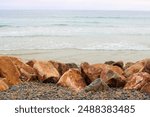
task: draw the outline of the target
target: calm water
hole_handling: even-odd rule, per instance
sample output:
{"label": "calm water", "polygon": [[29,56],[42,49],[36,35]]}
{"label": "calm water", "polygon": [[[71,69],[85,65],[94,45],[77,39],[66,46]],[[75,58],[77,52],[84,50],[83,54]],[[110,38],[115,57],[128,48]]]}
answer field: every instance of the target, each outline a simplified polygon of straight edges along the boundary
{"label": "calm water", "polygon": [[93,49],[114,50],[150,50],[150,12],[142,12],[136,11],[138,12],[124,11],[8,11],[0,10],[0,50],[5,50],[28,49],[57,49],[66,48],[89,49]]}

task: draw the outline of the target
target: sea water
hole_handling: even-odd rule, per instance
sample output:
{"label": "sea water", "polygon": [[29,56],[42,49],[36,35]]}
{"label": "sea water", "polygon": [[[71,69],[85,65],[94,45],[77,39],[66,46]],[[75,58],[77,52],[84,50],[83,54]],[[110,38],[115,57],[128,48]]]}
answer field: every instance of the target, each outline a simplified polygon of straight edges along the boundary
{"label": "sea water", "polygon": [[99,50],[150,50],[150,12],[146,11],[63,11],[41,10],[0,10],[0,50],[6,50],[39,49],[53,49],[74,48],[78,49]]}

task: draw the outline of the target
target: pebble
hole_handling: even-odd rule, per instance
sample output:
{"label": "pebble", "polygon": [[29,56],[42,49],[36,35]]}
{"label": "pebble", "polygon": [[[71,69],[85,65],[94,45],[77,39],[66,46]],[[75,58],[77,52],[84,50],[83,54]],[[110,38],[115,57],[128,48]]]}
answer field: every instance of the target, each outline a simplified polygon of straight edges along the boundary
{"label": "pebble", "polygon": [[109,88],[109,90],[101,91],[102,90],[94,91],[85,92],[77,93],[77,94],[73,92],[69,89],[65,87],[58,86],[54,84],[50,83],[44,84],[46,83],[34,82],[25,82],[18,85],[14,86],[13,86],[9,89],[5,91],[1,91],[0,94],[0,99],[3,100],[150,100],[150,95],[136,90],[125,90],[121,88]]}

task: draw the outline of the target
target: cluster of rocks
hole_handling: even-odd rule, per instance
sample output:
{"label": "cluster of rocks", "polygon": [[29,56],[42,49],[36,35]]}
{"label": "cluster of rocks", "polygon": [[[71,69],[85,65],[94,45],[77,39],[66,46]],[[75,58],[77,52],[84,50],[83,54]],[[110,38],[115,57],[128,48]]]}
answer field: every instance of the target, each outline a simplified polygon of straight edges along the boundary
{"label": "cluster of rocks", "polygon": [[138,61],[134,63],[129,62],[125,64],[121,61],[116,62],[112,61],[108,61],[104,63],[92,64],[90,65],[89,63],[85,62],[80,64],[79,66],[74,63],[64,63],[53,61],[45,61],[31,60],[26,62],[23,60],[19,58],[7,56],[0,56],[0,91],[6,90],[11,88],[12,86],[21,84],[24,82],[37,81],[43,83],[52,83],[60,86],[67,87],[73,91],[74,92],[82,94],[82,92],[85,93],[91,91],[104,91],[110,89],[116,88],[128,90],[138,90],[150,94],[150,59],[146,59]]}

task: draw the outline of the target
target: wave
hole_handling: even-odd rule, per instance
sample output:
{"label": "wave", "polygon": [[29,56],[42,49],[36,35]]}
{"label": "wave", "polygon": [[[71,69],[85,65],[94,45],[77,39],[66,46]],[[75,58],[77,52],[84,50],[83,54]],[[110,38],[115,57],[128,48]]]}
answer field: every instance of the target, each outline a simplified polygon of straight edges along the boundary
{"label": "wave", "polygon": [[39,50],[52,49],[72,49],[89,50],[107,50],[111,51],[124,50],[128,50],[145,51],[150,51],[150,47],[143,45],[138,44],[118,43],[109,43],[93,44],[86,44],[88,45],[82,44],[78,45],[73,43],[63,42],[59,43],[61,42],[49,42],[45,41],[47,42],[43,42],[39,41],[41,42],[36,43],[38,42],[30,43],[32,42],[25,43],[27,42],[23,43],[21,42],[17,44],[15,43],[11,43],[3,45],[0,46],[0,50],[33,50],[37,49],[37,50],[41,49]]}

